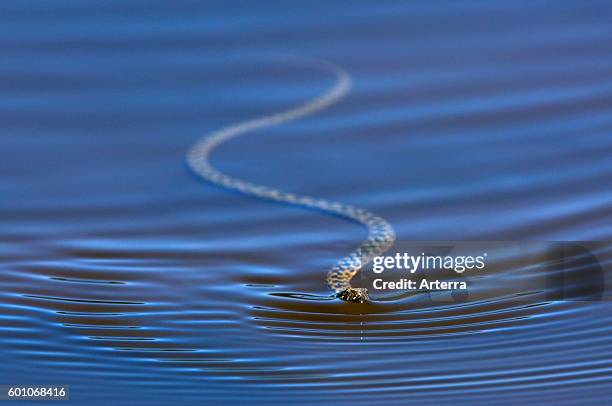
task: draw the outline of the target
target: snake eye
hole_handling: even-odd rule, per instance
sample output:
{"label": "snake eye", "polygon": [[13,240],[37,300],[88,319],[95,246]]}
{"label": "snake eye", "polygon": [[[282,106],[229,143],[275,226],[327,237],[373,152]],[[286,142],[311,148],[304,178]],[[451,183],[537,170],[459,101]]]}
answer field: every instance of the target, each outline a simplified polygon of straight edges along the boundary
{"label": "snake eye", "polygon": [[369,295],[367,289],[363,288],[351,288],[349,287],[342,291],[337,294],[337,297],[344,301],[355,303],[365,303],[369,301]]}

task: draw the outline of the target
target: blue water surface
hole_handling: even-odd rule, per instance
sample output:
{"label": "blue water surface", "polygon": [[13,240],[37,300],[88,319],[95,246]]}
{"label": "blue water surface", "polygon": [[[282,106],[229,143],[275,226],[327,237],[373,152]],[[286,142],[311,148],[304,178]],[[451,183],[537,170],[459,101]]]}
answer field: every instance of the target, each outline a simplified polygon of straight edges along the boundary
{"label": "blue water surface", "polygon": [[333,84],[334,78],[303,65],[282,63],[286,54],[326,60],[344,68],[353,78],[353,91],[339,103],[311,117],[253,133],[222,145],[211,160],[222,171],[248,181],[364,207],[390,220],[400,240],[611,240],[612,232],[612,3],[604,1],[300,1],[284,2],[170,1],[3,1],[0,7],[0,194],[0,275],[0,384],[70,384],[71,404],[93,405],[310,404],[603,405],[612,396],[612,311],[607,301],[585,303],[554,301],[514,302],[502,297],[487,302],[429,306],[404,299],[358,307],[332,299],[324,280],[327,270],[366,236],[363,228],[338,218],[250,198],[204,183],[186,169],[184,154],[197,138],[222,126],[285,109],[313,98]]}

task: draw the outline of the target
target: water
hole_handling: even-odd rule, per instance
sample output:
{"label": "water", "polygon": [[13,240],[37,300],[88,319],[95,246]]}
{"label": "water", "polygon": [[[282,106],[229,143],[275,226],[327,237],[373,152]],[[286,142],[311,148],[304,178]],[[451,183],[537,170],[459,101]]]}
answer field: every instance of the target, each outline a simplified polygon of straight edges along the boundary
{"label": "water", "polygon": [[334,79],[306,67],[278,63],[271,55],[288,53],[326,59],[349,71],[355,87],[345,100],[314,116],[231,141],[214,154],[213,163],[225,172],[253,182],[354,204],[382,215],[393,224],[400,240],[609,240],[611,235],[612,67],[610,24],[612,9],[606,2],[389,2],[217,3],[6,1],[0,7],[1,204],[0,384],[69,383],[74,404],[241,404],[248,403],[353,404],[602,404],[612,393],[612,312],[606,302],[514,302],[503,298],[467,304],[423,305],[407,299],[358,306],[332,300],[323,280],[326,271],[365,237],[362,228],[337,218],[246,197],[201,182],[185,168],[184,153],[198,137],[227,124],[280,110],[320,94]]}

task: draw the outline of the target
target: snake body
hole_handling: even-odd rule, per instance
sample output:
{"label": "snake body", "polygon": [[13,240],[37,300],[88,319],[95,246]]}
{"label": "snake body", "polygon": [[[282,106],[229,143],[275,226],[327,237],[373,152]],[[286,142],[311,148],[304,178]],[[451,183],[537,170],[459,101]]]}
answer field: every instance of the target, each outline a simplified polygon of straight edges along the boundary
{"label": "snake body", "polygon": [[368,236],[357,249],[343,258],[327,273],[326,282],[339,298],[346,301],[363,303],[369,300],[366,288],[353,288],[350,283],[351,279],[375,256],[379,255],[392,246],[395,240],[395,234],[391,225],[383,218],[363,209],[325,199],[289,193],[270,187],[252,183],[224,174],[211,165],[210,158],[214,150],[225,142],[253,131],[299,119],[324,109],[340,100],[351,90],[351,76],[340,67],[322,61],[302,60],[303,63],[333,74],[336,80],[332,86],[320,95],[300,105],[283,111],[229,125],[202,137],[191,146],[187,153],[187,163],[198,176],[207,181],[225,188],[267,200],[318,210],[347,219],[362,225],[368,230]]}

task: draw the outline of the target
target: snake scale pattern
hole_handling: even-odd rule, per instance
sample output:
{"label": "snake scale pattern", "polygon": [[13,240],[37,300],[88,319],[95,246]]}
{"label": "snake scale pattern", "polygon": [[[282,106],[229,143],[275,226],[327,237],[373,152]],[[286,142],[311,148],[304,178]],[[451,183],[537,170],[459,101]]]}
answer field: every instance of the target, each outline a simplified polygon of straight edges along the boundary
{"label": "snake scale pattern", "polygon": [[391,247],[396,239],[393,228],[385,219],[363,209],[324,199],[285,192],[277,189],[252,183],[224,174],[211,165],[210,158],[214,150],[227,141],[254,131],[299,119],[325,109],[340,100],[351,90],[351,77],[346,71],[339,67],[323,61],[306,60],[299,58],[300,63],[333,74],[336,80],[332,86],[320,95],[304,103],[289,109],[227,126],[202,137],[191,146],[187,153],[187,163],[198,176],[207,181],[231,190],[268,200],[317,210],[344,218],[362,225],[367,229],[368,236],[357,249],[342,259],[327,273],[326,282],[339,299],[351,302],[363,303],[369,300],[367,289],[351,287],[351,280],[373,257],[381,254]]}

